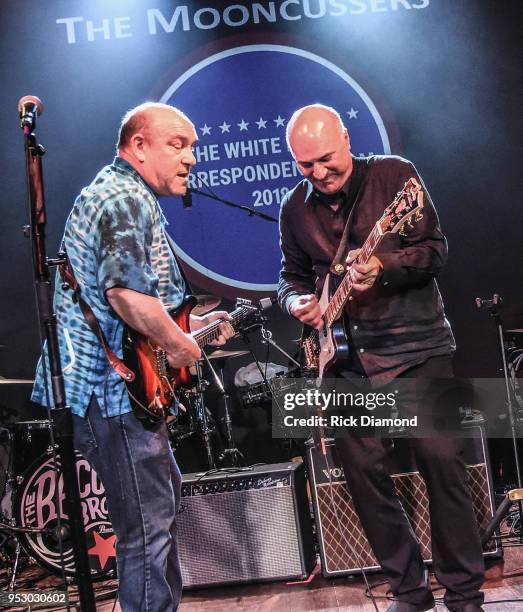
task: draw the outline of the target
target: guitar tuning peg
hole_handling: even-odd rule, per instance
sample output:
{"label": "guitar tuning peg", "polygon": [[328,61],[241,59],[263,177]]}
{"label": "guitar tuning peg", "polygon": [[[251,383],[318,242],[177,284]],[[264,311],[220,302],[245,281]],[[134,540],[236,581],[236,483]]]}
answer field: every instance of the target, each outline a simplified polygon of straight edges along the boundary
{"label": "guitar tuning peg", "polygon": [[407,235],[407,226],[411,229],[413,229],[411,218],[409,217],[403,224],[399,232],[400,236],[406,237]]}

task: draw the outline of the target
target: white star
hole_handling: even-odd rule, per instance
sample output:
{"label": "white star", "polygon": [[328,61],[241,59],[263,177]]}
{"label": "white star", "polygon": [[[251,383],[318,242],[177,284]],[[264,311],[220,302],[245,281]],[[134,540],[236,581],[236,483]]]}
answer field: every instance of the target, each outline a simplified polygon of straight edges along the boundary
{"label": "white star", "polygon": [[272,120],[276,123],[276,127],[281,127],[284,125],[285,119],[278,115],[279,116],[275,119]]}
{"label": "white star", "polygon": [[200,128],[202,132],[202,135],[210,135],[212,127],[208,126],[205,122],[205,125],[201,128]]}
{"label": "white star", "polygon": [[228,133],[230,132],[229,128],[231,127],[231,124],[227,124],[225,121],[219,126],[218,126],[221,130],[221,132],[222,134],[226,132]]}
{"label": "white star", "polygon": [[264,128],[265,130],[267,121],[266,122],[261,116],[259,120],[255,122],[257,125],[259,130],[260,129]]}
{"label": "white star", "polygon": [[241,123],[239,123],[237,124],[240,129],[240,131],[247,131],[249,123],[242,119]]}
{"label": "white star", "polygon": [[350,120],[351,119],[357,119],[357,115],[359,111],[354,109],[355,108],[351,107],[350,111],[345,112],[348,114]]}

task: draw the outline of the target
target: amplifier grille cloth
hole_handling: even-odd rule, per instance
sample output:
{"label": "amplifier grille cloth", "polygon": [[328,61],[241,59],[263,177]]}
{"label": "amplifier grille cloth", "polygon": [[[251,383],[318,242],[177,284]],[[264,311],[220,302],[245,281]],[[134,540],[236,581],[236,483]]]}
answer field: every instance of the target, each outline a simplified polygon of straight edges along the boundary
{"label": "amplifier grille cloth", "polygon": [[[333,482],[331,495],[328,484],[317,485],[317,497],[322,530],[324,550],[327,563],[325,570],[329,572],[344,571],[350,569],[377,567],[378,563],[371,551],[344,481]],[[422,556],[426,560],[431,560],[430,527],[429,520],[428,497],[425,484],[418,472],[405,474],[393,475],[393,479],[402,504],[421,545]],[[469,485],[480,532],[483,533],[491,517],[486,464],[468,466]],[[485,550],[495,550],[495,544],[491,541]],[[333,503],[338,512],[333,511]]]}
{"label": "amplifier grille cloth", "polygon": [[298,542],[299,538],[296,523],[292,488],[288,486],[198,496],[182,497],[182,505],[186,510],[177,516],[179,548],[183,579],[186,585],[202,582],[200,577],[205,576],[205,584],[212,584],[230,581],[260,580],[303,573]]}

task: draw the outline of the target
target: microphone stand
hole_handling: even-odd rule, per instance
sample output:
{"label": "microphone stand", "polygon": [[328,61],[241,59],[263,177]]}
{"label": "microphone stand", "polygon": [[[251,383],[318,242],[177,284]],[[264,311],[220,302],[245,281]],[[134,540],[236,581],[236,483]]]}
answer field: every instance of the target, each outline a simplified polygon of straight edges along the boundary
{"label": "microphone stand", "polygon": [[44,147],[37,143],[36,137],[33,131],[36,123],[36,112],[30,120],[24,118],[21,123],[24,135],[26,158],[30,225],[24,228],[24,234],[32,240],[32,253],[36,299],[39,322],[46,339],[52,385],[54,407],[51,411],[53,424],[60,453],[65,495],[64,505],[70,524],[81,611],[96,612],[96,606],[88,557],[76,470],[73,440],[73,429],[71,411],[66,402],[64,382],[60,359],[57,331],[57,319],[53,310],[49,266],[61,264],[64,260],[61,256],[53,260],[46,258],[45,239],[46,215],[45,207],[42,166],[42,157],[45,153]]}
{"label": "microphone stand", "polygon": [[271,222],[278,223],[278,219],[264,213],[254,210],[247,206],[238,204],[231,201],[195,188],[191,188],[190,192],[209,198],[222,203],[230,207],[245,211],[249,216],[257,216],[263,219]]}

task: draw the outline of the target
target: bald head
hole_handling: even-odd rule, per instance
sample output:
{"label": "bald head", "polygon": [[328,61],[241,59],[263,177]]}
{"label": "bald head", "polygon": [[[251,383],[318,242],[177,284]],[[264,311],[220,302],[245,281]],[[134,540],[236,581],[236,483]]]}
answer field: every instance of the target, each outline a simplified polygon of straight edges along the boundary
{"label": "bald head", "polygon": [[319,104],[314,104],[298,109],[292,116],[287,126],[287,143],[297,163],[299,170],[314,186],[317,190],[330,195],[340,190],[348,179],[352,171],[352,159],[350,153],[350,144],[347,130],[344,126],[340,116],[335,109]]}
{"label": "bald head", "polygon": [[337,132],[341,135],[346,130],[343,125],[342,120],[338,112],[331,107],[319,104],[313,104],[301,108],[295,111],[288,122],[286,131],[287,143],[292,150],[291,140],[297,138],[313,141],[319,137],[323,131],[330,130]]}
{"label": "bald head", "polygon": [[118,155],[131,164],[158,196],[181,195],[186,194],[189,171],[196,161],[192,150],[197,138],[194,125],[183,112],[169,105],[149,102],[136,107],[127,112],[122,121],[117,145]]}
{"label": "bald head", "polygon": [[126,148],[129,144],[132,136],[139,132],[147,131],[150,123],[156,118],[169,113],[173,113],[179,116],[181,120],[191,123],[187,116],[183,112],[176,108],[167,104],[152,102],[147,102],[128,110],[122,119],[119,130],[117,144],[117,150]]}

